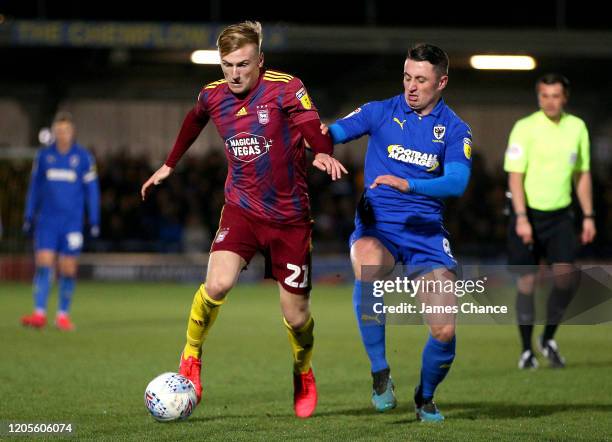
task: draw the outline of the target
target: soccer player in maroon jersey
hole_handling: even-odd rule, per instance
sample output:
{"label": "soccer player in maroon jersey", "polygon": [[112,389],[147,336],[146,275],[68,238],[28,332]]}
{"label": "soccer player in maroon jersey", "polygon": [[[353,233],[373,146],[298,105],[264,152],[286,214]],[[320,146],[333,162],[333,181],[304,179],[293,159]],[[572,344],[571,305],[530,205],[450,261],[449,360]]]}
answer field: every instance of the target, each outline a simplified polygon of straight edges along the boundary
{"label": "soccer player in maroon jersey", "polygon": [[297,77],[265,68],[261,50],[262,32],[259,22],[244,22],[224,28],[217,41],[224,78],[204,86],[193,109],[187,114],[174,146],[165,162],[141,188],[143,200],[151,185],[158,185],[171,174],[177,162],[211,118],[225,143],[225,152],[229,164],[225,190],[225,202],[218,231],[211,248],[206,279],[196,292],[192,305],[187,330],[187,340],[181,359],[180,372],[193,382],[200,401],[202,388],[200,381],[202,345],[227,294],[236,283],[240,273],[258,250],[266,257],[266,277],[277,280],[280,292],[280,303],[293,353],[294,383],[294,410],[298,417],[307,418],[314,412],[317,400],[315,380],[310,362],[312,353],[314,321],[309,309],[311,245],[311,222],[306,180],[305,140],[315,153],[314,165],[330,174],[335,181],[346,171],[342,164],[332,157],[333,145],[330,137],[319,132],[320,118],[302,83]]}

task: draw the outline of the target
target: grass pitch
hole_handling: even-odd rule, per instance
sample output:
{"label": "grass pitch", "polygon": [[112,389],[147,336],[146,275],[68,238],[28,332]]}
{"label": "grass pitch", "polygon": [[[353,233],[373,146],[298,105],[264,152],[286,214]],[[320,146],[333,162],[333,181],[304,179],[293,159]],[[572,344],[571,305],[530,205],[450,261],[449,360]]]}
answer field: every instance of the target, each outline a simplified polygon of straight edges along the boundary
{"label": "grass pitch", "polygon": [[351,304],[351,288],[317,286],[313,293],[316,344],[314,362],[319,391],[319,405],[313,418],[301,421],[293,416],[290,349],[279,311],[277,290],[273,285],[239,286],[228,297],[205,347],[203,372],[204,400],[185,422],[162,424],[153,421],[143,405],[144,388],[153,377],[165,371],[177,371],[178,357],[183,345],[187,314],[196,285],[89,283],[78,283],[73,312],[78,331],[63,334],[50,327],[41,331],[21,328],[18,317],[31,311],[30,285],[0,282],[0,440],[7,436],[7,423],[73,423],[73,439],[138,440],[499,440],[612,440],[612,328],[608,326],[562,326],[556,339],[568,361],[567,369],[524,372],[516,368],[519,349],[517,329],[507,326],[464,326],[458,330],[457,357],[449,375],[435,397],[447,420],[439,425],[415,422],[411,395],[418,378],[421,350],[428,332],[424,326],[389,326],[387,351],[397,389],[399,408],[384,414],[374,413],[369,401],[371,385],[367,360],[359,339]]}

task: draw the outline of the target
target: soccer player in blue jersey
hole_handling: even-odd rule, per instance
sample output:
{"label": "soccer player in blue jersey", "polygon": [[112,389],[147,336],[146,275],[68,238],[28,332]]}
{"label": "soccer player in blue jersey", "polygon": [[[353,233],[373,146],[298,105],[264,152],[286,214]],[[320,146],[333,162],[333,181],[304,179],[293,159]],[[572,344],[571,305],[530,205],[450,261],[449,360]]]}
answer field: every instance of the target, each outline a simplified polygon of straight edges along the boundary
{"label": "soccer player in blue jersey", "polygon": [[[443,102],[442,93],[448,83],[448,55],[440,48],[427,44],[419,44],[410,49],[405,60],[403,76],[404,93],[386,100],[367,103],[328,127],[335,143],[343,143],[366,135],[370,136],[365,161],[365,190],[355,217],[355,230],[350,239],[351,258],[356,280],[354,289],[353,302],[363,343],[371,364],[373,383],[372,401],[377,411],[382,412],[396,407],[394,387],[385,353],[385,326],[365,321],[363,301],[372,296],[373,281],[389,274],[398,263],[420,271],[411,275],[428,280],[454,281],[457,263],[452,255],[447,232],[443,225],[443,198],[461,196],[468,184],[471,167],[471,129]],[[430,314],[425,316],[430,328],[430,335],[423,350],[420,380],[414,395],[417,419],[424,421],[440,421],[444,419],[433,401],[434,391],[448,372],[455,356],[455,316],[451,314]],[[427,304],[452,305],[455,297],[420,293],[420,299]],[[322,126],[324,134],[328,128]]]}
{"label": "soccer player in blue jersey", "polygon": [[33,231],[36,269],[33,284],[35,311],[30,315],[25,316],[20,320],[24,326],[43,328],[46,324],[47,303],[57,259],[58,272],[59,302],[55,323],[60,330],[69,331],[74,329],[74,325],[70,319],[69,312],[75,287],[78,259],[83,243],[83,232],[85,209],[87,213],[91,237],[97,237],[99,233],[100,213],[100,194],[94,158],[88,151],[74,141],[75,129],[71,115],[65,112],[57,115],[52,126],[55,142],[39,151],[34,162],[26,205],[23,230],[28,234]]}

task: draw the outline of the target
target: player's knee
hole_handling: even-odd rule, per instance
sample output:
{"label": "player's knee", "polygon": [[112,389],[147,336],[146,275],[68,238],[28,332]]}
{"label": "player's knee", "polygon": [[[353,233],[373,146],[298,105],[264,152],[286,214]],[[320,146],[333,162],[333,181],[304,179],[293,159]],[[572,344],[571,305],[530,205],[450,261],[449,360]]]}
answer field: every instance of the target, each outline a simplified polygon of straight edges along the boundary
{"label": "player's knee", "polygon": [[557,265],[559,267],[553,266],[553,274],[554,286],[558,289],[564,290],[568,290],[573,289],[577,285],[576,282],[578,279],[578,274],[575,270],[573,266],[569,265]]}
{"label": "player's knee", "polygon": [[224,299],[227,294],[233,286],[233,281],[220,277],[215,278],[207,278],[205,285],[208,296],[214,300],[220,300]]}
{"label": "player's knee", "polygon": [[60,258],[59,263],[59,274],[64,277],[72,278],[76,277],[77,273],[78,266],[75,260],[69,259],[70,260]]}
{"label": "player's knee", "polygon": [[517,281],[517,287],[519,292],[525,294],[531,294],[534,292],[536,283],[536,275],[531,273],[519,277]]}
{"label": "player's knee", "polygon": [[572,289],[574,285],[571,277],[567,277],[563,276],[564,277],[555,277],[554,280],[554,285],[557,289],[564,290],[568,290]]}
{"label": "player's knee", "polygon": [[310,317],[310,313],[307,311],[296,310],[291,312],[286,312],[284,315],[286,321],[289,326],[294,329],[299,329],[303,327],[308,321]]}
{"label": "player's knee", "polygon": [[35,256],[35,262],[37,267],[51,267],[54,265],[55,261],[55,256],[53,253],[44,251],[42,252],[37,252]]}
{"label": "player's knee", "polygon": [[355,242],[351,250],[351,256],[354,262],[363,265],[371,263],[382,263],[382,250],[383,246],[378,239],[371,237],[364,237]]}
{"label": "player's knee", "polygon": [[372,237],[364,237],[355,242],[351,250],[351,259],[356,279],[369,281],[375,279],[383,277],[392,270],[394,262],[393,258],[380,241]]}
{"label": "player's knee", "polygon": [[431,329],[431,334],[433,338],[441,342],[450,342],[455,335],[455,326],[448,324],[449,325],[433,326]]}

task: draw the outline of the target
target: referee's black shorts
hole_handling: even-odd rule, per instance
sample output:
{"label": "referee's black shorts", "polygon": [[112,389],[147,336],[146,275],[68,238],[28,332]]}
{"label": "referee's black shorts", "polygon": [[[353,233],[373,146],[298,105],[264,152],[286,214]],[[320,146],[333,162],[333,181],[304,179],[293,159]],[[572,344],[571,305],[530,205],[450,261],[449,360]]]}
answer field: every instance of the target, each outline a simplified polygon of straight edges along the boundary
{"label": "referee's black shorts", "polygon": [[516,233],[516,217],[513,213],[510,219],[508,234],[508,265],[513,266],[537,266],[542,258],[546,258],[547,264],[562,263],[574,263],[577,249],[577,239],[574,227],[574,219],[572,210],[568,207],[553,211],[541,211],[533,209],[528,209],[527,214],[533,233],[533,244],[526,245]]}

